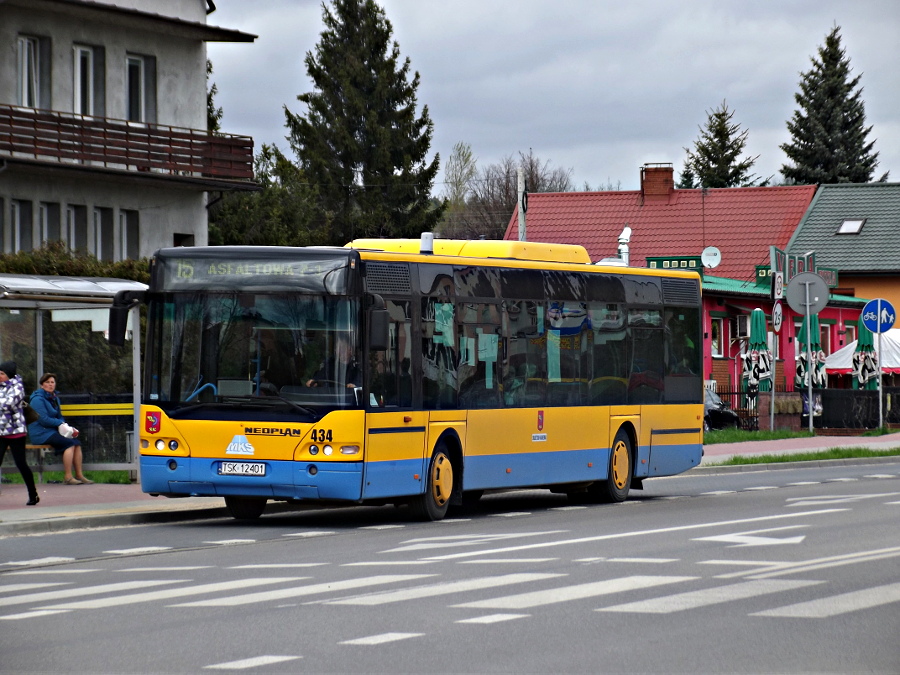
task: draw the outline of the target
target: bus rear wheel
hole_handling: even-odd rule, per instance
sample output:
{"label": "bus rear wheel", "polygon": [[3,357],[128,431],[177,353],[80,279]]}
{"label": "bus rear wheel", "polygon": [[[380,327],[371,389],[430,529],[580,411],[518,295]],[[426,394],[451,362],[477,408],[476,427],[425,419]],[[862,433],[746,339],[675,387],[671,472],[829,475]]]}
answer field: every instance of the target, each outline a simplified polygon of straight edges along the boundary
{"label": "bus rear wheel", "polygon": [[266,506],[267,500],[263,498],[229,496],[225,496],[225,503],[230,513],[235,519],[244,520],[251,520],[258,519],[262,514]]}
{"label": "bus rear wheel", "polygon": [[448,511],[453,486],[454,477],[452,464],[446,446],[440,442],[436,447],[432,456],[426,478],[426,484],[424,493],[416,497],[411,503],[412,512],[415,518],[427,521],[434,521],[443,519]]}
{"label": "bus rear wheel", "polygon": [[591,501],[606,503],[622,502],[627,498],[631,484],[634,470],[633,461],[633,452],[630,437],[625,430],[621,429],[616,434],[611,450],[606,480],[594,482],[588,490]]}

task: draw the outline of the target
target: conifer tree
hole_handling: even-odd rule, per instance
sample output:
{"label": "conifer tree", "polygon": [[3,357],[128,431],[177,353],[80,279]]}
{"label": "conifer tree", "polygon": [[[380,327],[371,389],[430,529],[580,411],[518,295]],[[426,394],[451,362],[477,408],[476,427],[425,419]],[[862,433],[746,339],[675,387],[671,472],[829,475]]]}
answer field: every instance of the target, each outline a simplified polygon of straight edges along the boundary
{"label": "conifer tree", "polygon": [[682,180],[678,187],[687,186],[709,188],[721,188],[758,185],[757,178],[749,172],[759,156],[738,159],[746,146],[749,130],[740,130],[740,124],[732,121],[735,112],[728,109],[727,104],[724,100],[720,107],[711,112],[707,110],[707,122],[705,127],[700,127],[700,137],[695,141],[693,151],[685,147],[687,155],[682,173]]}
{"label": "conifer tree", "polygon": [[439,157],[426,161],[434,128],[426,105],[416,117],[418,72],[410,77],[410,59],[401,60],[399,45],[392,39],[393,29],[382,8],[372,0],[333,0],[330,6],[323,4],[324,29],[314,50],[306,54],[305,64],[315,90],[297,96],[307,109],[304,116],[285,110],[290,143],[305,177],[318,191],[317,225],[328,230],[328,241],[340,245],[354,238],[372,236],[417,236],[424,231],[431,231],[444,211],[443,201],[435,205],[429,195],[439,167]]}
{"label": "conifer tree", "polygon": [[787,156],[790,163],[782,166],[781,172],[787,181],[799,184],[811,184],[849,182],[862,183],[870,181],[878,160],[878,152],[872,152],[874,142],[865,141],[872,127],[866,127],[862,88],[857,88],[862,75],[851,78],[850,62],[841,46],[840,26],[836,26],[826,37],[824,46],[818,48],[818,60],[811,58],[812,68],[801,75],[799,92],[794,95],[799,108],[786,124],[793,140],[780,146]]}

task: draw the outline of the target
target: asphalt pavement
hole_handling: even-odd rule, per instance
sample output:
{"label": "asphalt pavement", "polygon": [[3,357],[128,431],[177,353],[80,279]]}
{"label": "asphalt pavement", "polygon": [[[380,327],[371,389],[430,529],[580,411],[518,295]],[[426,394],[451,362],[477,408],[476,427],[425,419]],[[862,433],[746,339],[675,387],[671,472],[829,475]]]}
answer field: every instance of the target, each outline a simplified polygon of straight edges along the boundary
{"label": "asphalt pavement", "polygon": [[[60,483],[38,483],[40,502],[37,506],[26,506],[27,492],[24,484],[3,484],[0,493],[0,537],[16,535],[46,533],[65,530],[228,517],[223,498],[178,498],[154,497],[142,492],[139,484],[113,484],[67,485]],[[777,470],[791,464],[780,463],[721,467],[714,466],[736,455],[773,455],[823,451],[837,447],[865,447],[875,450],[887,450],[900,447],[900,432],[878,437],[818,437],[706,445],[701,465],[691,471],[720,472]],[[879,463],[883,461],[897,461],[896,457],[824,460],[815,463]]]}

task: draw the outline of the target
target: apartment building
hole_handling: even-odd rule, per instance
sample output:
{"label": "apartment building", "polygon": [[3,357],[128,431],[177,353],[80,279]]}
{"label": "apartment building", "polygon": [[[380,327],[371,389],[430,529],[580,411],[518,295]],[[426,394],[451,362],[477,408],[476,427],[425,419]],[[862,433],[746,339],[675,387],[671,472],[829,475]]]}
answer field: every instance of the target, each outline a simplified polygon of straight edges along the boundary
{"label": "apartment building", "polygon": [[252,167],[253,143],[250,137],[207,132],[206,93],[206,43],[211,41],[252,42],[257,36],[209,24],[216,8],[212,0],[0,0],[0,250],[7,253],[35,249],[46,241],[62,240],[71,250],[87,251],[106,261],[147,256],[160,247],[207,244],[207,202],[222,191],[254,189]]}

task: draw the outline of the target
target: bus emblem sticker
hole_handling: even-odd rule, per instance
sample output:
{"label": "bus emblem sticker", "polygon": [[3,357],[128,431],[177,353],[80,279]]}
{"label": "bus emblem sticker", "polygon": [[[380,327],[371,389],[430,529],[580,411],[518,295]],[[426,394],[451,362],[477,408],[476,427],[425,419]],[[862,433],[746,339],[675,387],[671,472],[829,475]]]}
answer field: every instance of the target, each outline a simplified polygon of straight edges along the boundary
{"label": "bus emblem sticker", "polygon": [[255,449],[252,444],[248,441],[246,436],[242,435],[235,435],[225,450],[225,454],[234,455],[254,455]]}
{"label": "bus emblem sticker", "polygon": [[537,414],[537,427],[538,431],[542,431],[544,424],[544,410],[539,410]]}
{"label": "bus emblem sticker", "polygon": [[147,412],[145,418],[145,431],[148,433],[155,434],[160,431],[161,421],[161,415],[154,412]]}

